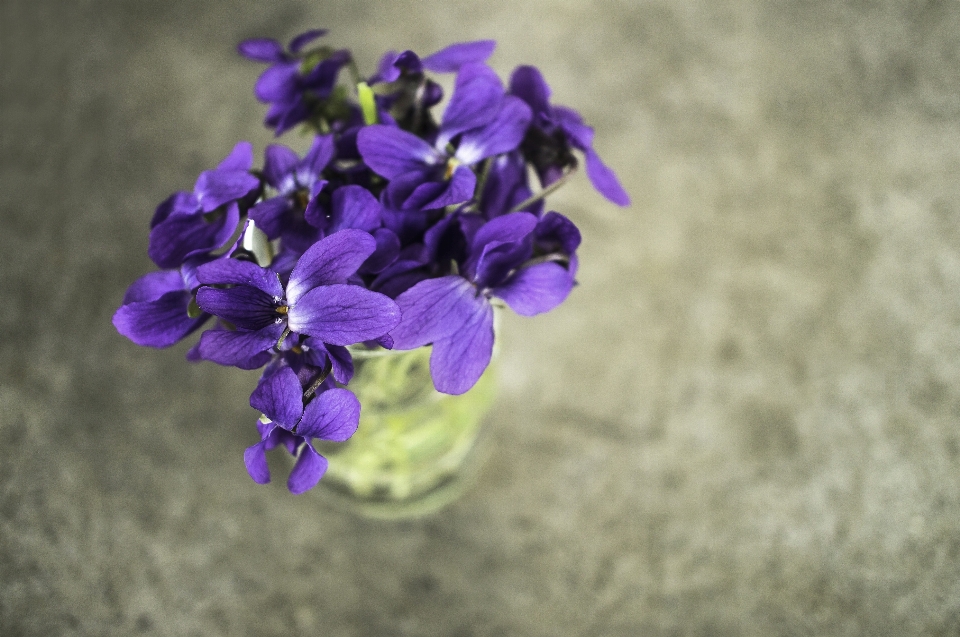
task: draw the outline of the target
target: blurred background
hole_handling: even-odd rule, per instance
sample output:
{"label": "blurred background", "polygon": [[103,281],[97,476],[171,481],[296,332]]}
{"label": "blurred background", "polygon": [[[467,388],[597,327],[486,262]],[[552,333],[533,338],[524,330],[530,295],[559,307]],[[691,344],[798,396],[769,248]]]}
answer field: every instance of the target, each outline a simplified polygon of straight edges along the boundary
{"label": "blurred background", "polygon": [[[935,0],[902,2],[535,0],[189,2],[184,0],[4,0],[0,13],[0,635],[321,635],[336,636],[960,635],[960,4]],[[153,267],[146,256],[148,224],[156,204],[218,162],[240,138],[253,141],[258,157],[271,138],[251,89],[262,67],[235,55],[236,42],[255,35],[283,39],[318,25],[331,29],[330,42],[351,48],[367,73],[387,48],[431,53],[455,41],[495,37],[500,45],[490,62],[505,78],[516,64],[537,64],[554,89],[554,102],[577,108],[596,129],[596,147],[634,199],[626,210],[605,202],[581,174],[551,201],[582,228],[580,285],[558,311],[532,319],[507,316],[502,331],[502,391],[489,420],[493,451],[475,487],[456,503],[431,517],[400,522],[365,520],[331,507],[313,493],[291,497],[278,474],[269,486],[254,485],[243,468],[242,450],[257,440],[247,399],[257,373],[184,362],[186,344],[160,351],[139,348],[117,334],[109,321],[130,282]]]}

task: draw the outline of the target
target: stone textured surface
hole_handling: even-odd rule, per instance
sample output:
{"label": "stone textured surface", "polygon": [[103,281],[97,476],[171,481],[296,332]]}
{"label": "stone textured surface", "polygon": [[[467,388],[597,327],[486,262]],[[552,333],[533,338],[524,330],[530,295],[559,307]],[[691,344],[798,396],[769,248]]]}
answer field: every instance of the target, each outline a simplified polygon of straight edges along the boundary
{"label": "stone textured surface", "polygon": [[[0,488],[0,635],[330,635],[556,636],[713,635],[955,635],[960,633],[960,38],[960,8],[951,2],[576,1],[210,2],[12,0],[0,5]],[[561,310],[537,319],[508,318],[503,329],[503,391],[490,422],[495,448],[478,486],[456,504],[429,518],[390,524],[351,517],[310,496],[290,497],[280,481],[262,488],[247,479],[240,457],[255,436],[245,398],[256,377],[234,370],[183,362],[184,349],[140,350],[115,333],[109,321],[128,283],[151,267],[146,256],[147,224],[155,204],[221,158],[237,139],[269,143],[251,87],[260,68],[233,55],[235,42],[258,34],[283,37],[322,24],[369,69],[386,47],[430,51],[460,39],[495,37],[501,42],[492,64],[504,74],[519,62],[541,65],[558,102],[575,106],[597,127],[597,145],[635,200],[626,211],[603,202],[581,177],[554,201],[583,228],[581,285]]]}

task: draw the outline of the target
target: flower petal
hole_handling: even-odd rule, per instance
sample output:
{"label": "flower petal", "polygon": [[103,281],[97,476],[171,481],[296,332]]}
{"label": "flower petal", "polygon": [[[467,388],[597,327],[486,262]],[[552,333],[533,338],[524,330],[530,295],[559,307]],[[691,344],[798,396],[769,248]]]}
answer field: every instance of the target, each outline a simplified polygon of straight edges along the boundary
{"label": "flower petal", "polygon": [[316,287],[307,292],[289,307],[288,324],[291,330],[318,338],[324,342],[336,345],[348,345],[377,338],[393,329],[400,322],[400,311],[395,302],[386,296],[355,285],[336,284]]}
{"label": "flower petal", "polygon": [[399,175],[417,170],[422,170],[426,166],[436,165],[444,162],[444,157],[423,140],[413,134],[392,126],[382,125],[373,125],[362,128],[357,135],[357,147],[364,162],[376,173],[387,179],[392,179]]}
{"label": "flower petal", "polygon": [[394,232],[386,228],[379,228],[373,232],[377,246],[375,251],[364,263],[361,267],[361,272],[375,274],[380,272],[396,261],[399,255],[401,246],[400,240]]}
{"label": "flower petal", "polygon": [[447,337],[434,343],[430,360],[430,369],[435,388],[440,392],[457,395],[468,391],[479,379],[491,361],[494,340],[493,323],[493,309],[487,301],[481,298],[475,308],[475,312],[461,329]]}
{"label": "flower petal", "polygon": [[533,316],[553,309],[566,299],[574,285],[573,277],[567,269],[557,263],[547,262],[520,269],[502,286],[493,289],[492,293],[506,302],[510,308],[518,314],[525,316]]}
{"label": "flower petal", "polygon": [[467,131],[463,135],[456,153],[456,158],[468,165],[478,162],[485,158],[517,149],[524,137],[529,126],[532,116],[530,107],[521,99],[513,96],[506,96],[503,100],[500,108],[493,120],[481,128]]}
{"label": "flower petal", "polygon": [[354,274],[376,248],[376,241],[369,233],[354,229],[345,229],[325,237],[306,250],[292,270],[286,290],[289,304],[296,304],[307,291],[320,286],[346,282],[347,278]]}
{"label": "flower petal", "polygon": [[[317,177],[334,157],[336,150],[333,134],[330,135],[317,135],[309,150],[305,156],[302,163],[302,167]],[[313,197],[316,193],[311,193]]]}
{"label": "flower petal", "polygon": [[266,459],[265,446],[264,440],[252,446],[248,447],[245,451],[243,456],[245,465],[249,475],[257,484],[266,484],[270,482],[270,475],[269,466]]}
{"label": "flower petal", "polygon": [[283,289],[276,273],[272,271],[261,267],[250,261],[242,261],[237,259],[223,258],[201,265],[197,270],[197,278],[200,283],[208,285],[219,284],[230,284],[250,286],[258,289],[268,295],[278,297],[283,297]]}
{"label": "flower petal", "polygon": [[496,40],[481,40],[476,41],[453,44],[422,59],[423,66],[431,71],[443,73],[458,71],[464,64],[485,62],[493,52],[496,46]]}
{"label": "flower petal", "polygon": [[297,154],[291,149],[285,146],[278,144],[270,144],[265,150],[265,155],[263,172],[268,184],[278,189],[284,177],[291,173],[300,160]]}
{"label": "flower petal", "polygon": [[155,300],[130,303],[121,306],[114,315],[112,321],[118,332],[138,345],[160,348],[171,346],[181,340],[202,325],[209,317],[205,315],[197,318],[191,318],[186,311],[192,297],[190,293],[181,289],[166,293]]}
{"label": "flower petal", "polygon": [[337,189],[332,195],[332,223],[329,230],[331,234],[343,229],[352,228],[371,232],[381,226],[382,205],[366,188],[356,185],[348,185]]}
{"label": "flower petal", "polygon": [[205,171],[200,174],[195,186],[195,192],[204,212],[211,212],[223,205],[242,198],[258,187],[260,183],[258,179],[244,170],[223,170],[217,169]]}
{"label": "flower petal", "polygon": [[299,53],[304,46],[327,33],[327,29],[313,29],[300,34],[292,39],[289,44],[289,50],[293,53]]}
{"label": "flower petal", "polygon": [[534,115],[546,114],[550,112],[549,100],[551,91],[539,70],[532,66],[519,66],[513,72],[510,79],[509,88],[510,94],[515,95],[525,101],[530,107]]}
{"label": "flower petal", "polygon": [[293,429],[299,422],[303,414],[303,398],[302,389],[296,373],[289,366],[283,365],[264,373],[250,397],[249,405],[262,413],[272,421],[287,430]]}
{"label": "flower petal", "polygon": [[282,45],[275,40],[264,38],[255,38],[240,42],[237,48],[238,52],[243,56],[251,60],[260,62],[269,63],[283,62],[285,58]]}
{"label": "flower petal", "polygon": [[347,389],[335,388],[323,392],[307,405],[297,431],[298,435],[308,438],[316,438],[329,441],[342,442],[350,438],[357,430],[361,408],[360,402],[352,392]]}
{"label": "flower petal", "polygon": [[242,285],[227,289],[214,288],[205,286],[198,289],[196,297],[197,303],[204,311],[219,317],[242,329],[251,330],[258,330],[275,322],[280,316],[276,310],[278,306],[274,301],[274,297],[254,287]]}
{"label": "flower petal", "polygon": [[295,95],[297,88],[297,81],[299,74],[299,62],[293,62],[276,64],[264,70],[255,84],[254,93],[261,102],[281,102],[285,103],[290,102]]}
{"label": "flower petal", "polygon": [[184,291],[184,281],[179,271],[174,269],[153,272],[143,275],[130,285],[124,296],[123,305],[138,302],[157,300],[166,293],[174,291]]}
{"label": "flower petal", "polygon": [[148,256],[160,267],[166,269],[179,268],[188,257],[201,252],[214,250],[223,246],[231,237],[239,221],[239,208],[233,203],[218,221],[206,222],[200,213],[194,214],[172,214],[154,227],[149,234]]}
{"label": "flower petal", "polygon": [[270,240],[279,238],[289,223],[288,212],[292,211],[293,207],[289,199],[285,196],[278,196],[259,202],[249,210],[248,215],[256,224],[257,228],[263,231]]}
{"label": "flower petal", "polygon": [[595,189],[610,201],[621,206],[630,206],[630,197],[623,188],[612,169],[605,165],[593,149],[589,148],[585,151],[586,165],[586,173]]}
{"label": "flower petal", "polygon": [[493,120],[497,113],[504,95],[504,89],[499,77],[490,67],[481,63],[471,63],[463,66],[457,76],[452,96],[443,116],[439,134],[435,146],[442,149],[456,135],[465,131],[482,126]]}
{"label": "flower petal", "polygon": [[253,151],[252,144],[247,141],[239,141],[231,151],[218,165],[216,170],[227,171],[247,171],[251,168],[253,161]]}
{"label": "flower petal", "polygon": [[519,241],[529,235],[535,228],[537,224],[537,218],[530,213],[522,212],[517,212],[497,217],[484,224],[475,234],[472,242],[473,252],[478,252],[484,245],[495,242],[504,243]]}
{"label": "flower petal", "polygon": [[446,337],[461,329],[477,311],[478,304],[486,302],[477,298],[477,290],[468,280],[456,275],[452,275],[421,281],[397,297],[397,302],[403,319],[390,333],[394,340],[394,348],[402,350],[413,349]]}
{"label": "flower petal", "polygon": [[202,334],[196,348],[200,358],[222,365],[233,366],[243,369],[255,369],[261,367],[269,361],[272,355],[269,351],[277,342],[284,329],[283,323],[274,323],[255,331],[246,331],[222,329],[209,329]]}
{"label": "flower petal", "polygon": [[327,460],[314,449],[311,444],[308,442],[302,446],[296,463],[289,476],[287,484],[289,491],[296,495],[307,491],[315,486],[326,471],[328,464]]}

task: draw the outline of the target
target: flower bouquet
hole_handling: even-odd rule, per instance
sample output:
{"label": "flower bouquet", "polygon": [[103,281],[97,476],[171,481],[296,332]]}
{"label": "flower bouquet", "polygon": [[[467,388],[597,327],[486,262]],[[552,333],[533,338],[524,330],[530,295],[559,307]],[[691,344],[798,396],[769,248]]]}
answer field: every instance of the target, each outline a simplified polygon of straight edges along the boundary
{"label": "flower bouquet", "polygon": [[[318,44],[324,32],[316,29],[295,37],[286,48],[272,39],[247,40],[237,47],[244,57],[268,65],[255,84],[255,96],[269,105],[265,123],[279,135],[300,125],[314,137],[304,157],[282,145],[267,145],[261,169],[254,168],[252,144],[240,141],[216,168],[201,173],[190,191],[177,192],[160,204],[151,220],[148,253],[158,269],[132,283],[112,320],[118,332],[140,346],[168,347],[207,325],[186,358],[263,371],[249,404],[263,415],[258,419],[259,440],[244,452],[245,467],[256,483],[270,481],[266,451],[283,446],[296,459],[287,483],[290,492],[301,493],[315,486],[328,469],[328,456],[361,429],[368,446],[380,445],[360,413],[380,412],[383,430],[407,428],[382,404],[408,401],[424,392],[410,385],[412,378],[426,378],[433,406],[475,388],[490,363],[495,340],[495,308],[506,307],[525,317],[549,311],[565,300],[575,283],[579,230],[565,215],[545,209],[545,197],[566,181],[582,157],[591,183],[612,203],[628,205],[628,195],[592,148],[592,131],[574,110],[550,104],[550,90],[536,67],[519,66],[505,86],[486,62],[496,44],[492,41],[458,43],[423,58],[411,51],[385,53],[374,75],[361,76],[349,51]],[[437,421],[419,442],[428,445],[454,429],[460,446],[481,416],[483,401],[413,413],[415,419]],[[436,113],[445,92],[430,74],[453,74],[453,90],[441,114]],[[386,464],[395,468],[403,462],[388,450]],[[401,491],[432,488],[408,484]]]}

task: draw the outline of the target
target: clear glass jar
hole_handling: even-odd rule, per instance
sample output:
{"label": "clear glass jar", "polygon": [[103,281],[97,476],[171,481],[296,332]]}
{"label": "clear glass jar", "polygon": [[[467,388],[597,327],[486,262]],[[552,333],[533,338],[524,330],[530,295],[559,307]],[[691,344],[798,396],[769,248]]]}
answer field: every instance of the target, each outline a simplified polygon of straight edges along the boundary
{"label": "clear glass jar", "polygon": [[364,515],[385,518],[411,517],[435,511],[460,496],[472,481],[482,460],[482,423],[496,395],[495,358],[474,387],[464,394],[456,396],[441,393],[434,390],[429,371],[430,346],[407,351],[352,349],[355,373],[348,387],[361,402],[360,427],[351,439],[343,443],[316,442],[316,449],[329,460],[328,470],[318,485],[331,498]]}

